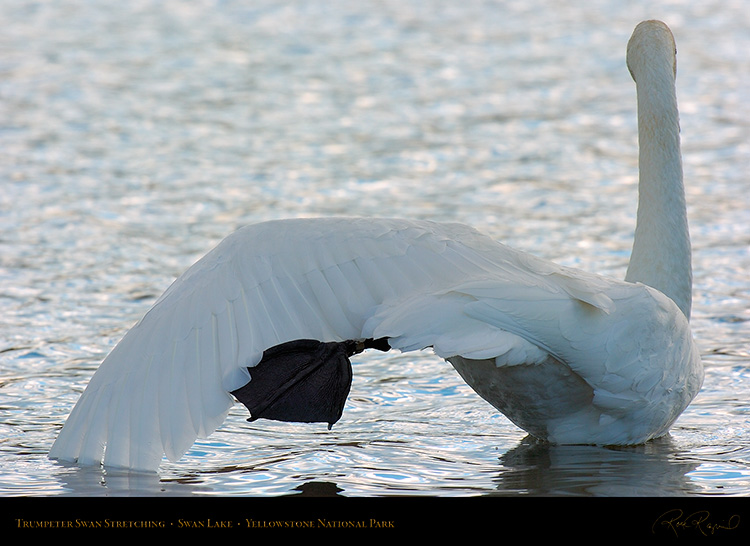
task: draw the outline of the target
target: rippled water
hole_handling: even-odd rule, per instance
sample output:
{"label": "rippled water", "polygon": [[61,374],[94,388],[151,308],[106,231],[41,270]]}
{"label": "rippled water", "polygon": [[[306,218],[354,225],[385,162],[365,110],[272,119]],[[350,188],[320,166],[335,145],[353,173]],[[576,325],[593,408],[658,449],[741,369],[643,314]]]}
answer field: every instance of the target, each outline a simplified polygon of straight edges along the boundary
{"label": "rippled water", "polygon": [[[750,13],[745,2],[594,2],[550,9],[540,1],[382,2],[67,1],[36,3],[11,0],[0,3],[0,184],[0,496],[110,495],[277,496],[306,492],[352,496],[593,495],[746,496],[750,493],[750,321],[749,145]],[[403,216],[467,222],[510,244],[566,264],[622,277],[629,254],[635,213],[636,155],[635,90],[624,64],[625,45],[636,22],[658,17],[670,24],[678,41],[678,86],[695,267],[694,332],[704,355],[705,388],[666,438],[635,448],[551,447],[535,444],[464,385],[450,366],[428,353],[368,356],[355,362],[355,380],[343,419],[333,428],[264,422],[249,424],[238,405],[220,430],[156,476],[136,476],[63,465],[45,457],[59,429],[102,358],[177,275],[237,226],[270,218],[336,214]]]}

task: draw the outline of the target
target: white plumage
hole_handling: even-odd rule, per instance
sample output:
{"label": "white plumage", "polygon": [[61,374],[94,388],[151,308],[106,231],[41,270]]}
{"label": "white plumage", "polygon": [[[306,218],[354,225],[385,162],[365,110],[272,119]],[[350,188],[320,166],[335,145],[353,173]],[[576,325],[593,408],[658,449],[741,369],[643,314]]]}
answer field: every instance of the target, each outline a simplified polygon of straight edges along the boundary
{"label": "white plumage", "polygon": [[[207,437],[222,423],[234,401],[230,392],[244,385],[267,349],[288,341],[303,339],[334,341],[387,338],[391,347],[404,351],[433,347],[436,354],[450,361],[473,389],[531,434],[556,443],[636,444],[664,434],[701,388],[703,368],[689,329],[690,295],[689,247],[682,182],[675,106],[641,135],[641,199],[629,281],[620,281],[566,268],[511,249],[463,225],[393,219],[302,219],[267,222],[239,229],[184,273],[125,336],[96,371],[51,450],[51,458],[143,470],[156,470],[163,456],[178,460],[198,437]],[[674,97],[674,47],[669,30],[662,23],[646,22],[638,26],[629,45],[629,65],[639,88],[639,128],[663,109],[670,110],[669,83],[660,85],[671,57],[671,93]],[[652,93],[657,99],[644,98],[643,86],[667,86]],[[665,148],[648,155],[643,146]],[[649,192],[665,196],[655,200]]]}

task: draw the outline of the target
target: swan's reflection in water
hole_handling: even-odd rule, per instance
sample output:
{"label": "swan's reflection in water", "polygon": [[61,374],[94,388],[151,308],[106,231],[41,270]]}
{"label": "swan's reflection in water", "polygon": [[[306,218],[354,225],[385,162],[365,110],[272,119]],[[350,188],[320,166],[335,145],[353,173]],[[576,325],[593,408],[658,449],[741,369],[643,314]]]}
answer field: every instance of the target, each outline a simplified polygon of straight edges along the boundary
{"label": "swan's reflection in water", "polygon": [[501,469],[497,479],[498,493],[504,495],[523,494],[535,496],[662,496],[666,490],[674,495],[695,493],[687,474],[698,467],[699,462],[680,460],[674,456],[677,450],[672,439],[667,436],[642,445],[627,447],[573,446],[553,446],[527,437],[517,446],[500,457]]}
{"label": "swan's reflection in water", "polygon": [[[574,446],[555,446],[526,437],[517,446],[499,457],[496,471],[493,475],[494,491],[489,488],[478,491],[466,490],[466,495],[515,496],[652,497],[664,496],[666,491],[672,496],[697,494],[698,490],[687,475],[701,464],[691,460],[683,460],[676,455],[679,451],[671,437],[667,436],[643,445],[626,447]],[[299,485],[289,496],[347,496],[346,484],[327,481],[310,481]],[[374,496],[386,496],[399,493],[409,495],[408,491],[384,491]]]}
{"label": "swan's reflection in water", "polygon": [[96,497],[100,496],[117,497],[150,497],[155,496],[188,497],[201,492],[210,492],[211,488],[205,485],[205,480],[199,473],[182,475],[178,478],[162,479],[157,473],[145,473],[122,471],[91,466],[80,466],[68,463],[56,462],[58,468],[56,477],[60,487],[66,496]]}
{"label": "swan's reflection in water", "polygon": [[[518,496],[659,497],[670,491],[670,496],[698,494],[697,488],[687,475],[699,466],[700,462],[678,455],[682,452],[670,436],[643,445],[629,447],[555,446],[527,437],[497,459],[497,466],[486,469],[489,478],[480,489],[475,480],[462,491],[460,487],[451,490],[452,496],[467,495]],[[321,475],[298,481],[286,480],[286,493],[275,487],[273,492],[264,490],[269,486],[269,480],[257,478],[256,488],[251,487],[248,475],[273,474],[272,468],[211,468],[168,476],[122,472],[77,467],[73,465],[59,465],[58,481],[69,495],[98,496],[96,489],[104,496],[161,496],[174,497],[218,494],[212,484],[220,474],[225,481],[227,476],[238,474],[245,477],[238,481],[233,494],[247,496],[348,496],[350,476],[341,475],[333,480],[331,475]],[[372,491],[370,496],[423,495],[421,491],[391,490]]]}

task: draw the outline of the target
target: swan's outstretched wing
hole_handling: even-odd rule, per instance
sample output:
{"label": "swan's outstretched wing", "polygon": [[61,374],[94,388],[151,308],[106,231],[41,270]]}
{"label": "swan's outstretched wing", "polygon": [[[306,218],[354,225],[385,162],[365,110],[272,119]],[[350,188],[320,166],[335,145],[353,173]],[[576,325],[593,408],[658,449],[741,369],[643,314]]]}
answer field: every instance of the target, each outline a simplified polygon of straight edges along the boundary
{"label": "swan's outstretched wing", "polygon": [[102,363],[68,419],[50,454],[52,458],[154,471],[165,453],[170,460],[179,459],[198,437],[206,437],[222,423],[234,400],[229,393],[248,383],[248,370],[259,363],[265,350],[293,340],[309,339],[327,342],[386,337],[394,348],[408,350],[433,346],[438,355],[497,359],[499,364],[517,364],[544,359],[549,351],[561,353],[569,342],[560,312],[573,304],[600,314],[610,312],[613,304],[604,281],[567,275],[562,268],[509,249],[463,225],[368,219],[320,219],[270,222],[244,228],[233,234],[177,279]]}

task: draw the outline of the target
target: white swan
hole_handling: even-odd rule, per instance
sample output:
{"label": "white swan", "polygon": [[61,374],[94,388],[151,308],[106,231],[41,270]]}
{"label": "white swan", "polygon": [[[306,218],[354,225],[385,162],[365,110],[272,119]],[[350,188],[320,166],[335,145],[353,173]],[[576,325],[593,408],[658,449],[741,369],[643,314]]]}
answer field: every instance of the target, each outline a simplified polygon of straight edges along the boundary
{"label": "white swan", "polygon": [[700,389],[704,371],[688,325],[691,302],[690,250],[681,169],[675,89],[675,49],[672,34],[662,22],[649,21],[638,24],[628,45],[628,66],[637,84],[640,151],[640,195],[634,245],[626,282],[562,267],[506,247],[464,225],[384,219],[303,219],[267,222],[237,230],[178,278],[104,360],[75,407],[49,453],[54,459],[155,471],[163,457],[178,460],[198,437],[208,437],[223,421],[236,396],[250,408],[252,418],[334,422],[340,417],[352,377],[348,356],[370,346],[404,351],[432,347],[436,354],[449,360],[472,388],[530,434],[555,443],[636,444],[663,435]]}

